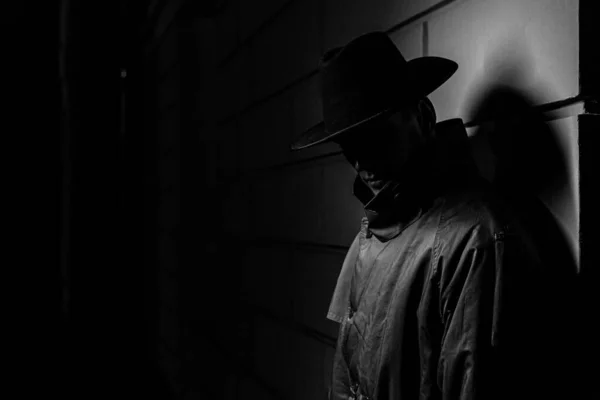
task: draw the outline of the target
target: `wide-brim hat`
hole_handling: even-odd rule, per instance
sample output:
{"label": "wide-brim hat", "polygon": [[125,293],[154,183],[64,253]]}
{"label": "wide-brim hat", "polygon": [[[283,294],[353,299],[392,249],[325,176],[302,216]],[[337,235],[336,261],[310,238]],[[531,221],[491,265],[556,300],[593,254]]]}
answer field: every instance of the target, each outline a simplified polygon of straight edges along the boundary
{"label": "wide-brim hat", "polygon": [[319,70],[323,117],[321,122],[305,131],[291,144],[291,150],[299,150],[332,140],[364,124],[391,114],[403,106],[428,95],[440,86],[454,74],[458,67],[457,63],[446,58],[429,56],[417,58],[407,61],[385,32],[370,32],[356,38],[344,46],[334,48],[326,52],[319,62]]}

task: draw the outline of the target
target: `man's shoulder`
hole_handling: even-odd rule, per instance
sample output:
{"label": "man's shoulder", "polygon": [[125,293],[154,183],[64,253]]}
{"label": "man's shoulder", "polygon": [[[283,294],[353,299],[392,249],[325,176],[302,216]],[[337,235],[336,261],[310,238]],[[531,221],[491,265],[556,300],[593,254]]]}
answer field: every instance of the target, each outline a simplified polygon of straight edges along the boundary
{"label": "man's shoulder", "polygon": [[479,184],[449,193],[442,200],[440,210],[440,219],[438,232],[448,235],[475,234],[483,241],[492,240],[506,230],[514,218],[513,214],[502,196],[489,185]]}

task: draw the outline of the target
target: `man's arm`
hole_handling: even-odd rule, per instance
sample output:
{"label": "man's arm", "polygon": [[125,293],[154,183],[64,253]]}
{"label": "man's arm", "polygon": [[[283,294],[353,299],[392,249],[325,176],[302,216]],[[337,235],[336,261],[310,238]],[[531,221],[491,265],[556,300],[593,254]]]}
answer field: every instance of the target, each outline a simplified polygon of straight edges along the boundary
{"label": "man's arm", "polygon": [[[544,398],[569,395],[569,349],[570,344],[568,325],[573,323],[569,318],[569,298],[560,299],[559,285],[560,277],[552,273],[549,266],[542,265],[519,236],[505,232],[498,232],[492,236],[475,228],[456,259],[449,258],[440,279],[440,311],[443,329],[437,375],[438,386],[443,400],[492,399],[525,399]],[[569,282],[563,281],[562,287],[566,290]],[[570,292],[565,290],[563,294],[569,296]]]}
{"label": "man's arm", "polygon": [[359,234],[357,234],[346,255],[338,277],[327,314],[327,318],[336,322],[341,323],[346,314],[350,289],[351,282],[356,260],[358,256],[360,243]]}

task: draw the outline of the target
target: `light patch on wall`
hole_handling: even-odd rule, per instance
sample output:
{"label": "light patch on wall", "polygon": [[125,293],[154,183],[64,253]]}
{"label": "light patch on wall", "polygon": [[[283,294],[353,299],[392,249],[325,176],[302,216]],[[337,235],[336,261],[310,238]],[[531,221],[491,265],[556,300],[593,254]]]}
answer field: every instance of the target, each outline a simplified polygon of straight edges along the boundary
{"label": "light patch on wall", "polygon": [[[487,108],[511,114],[515,111],[511,97],[521,102],[521,110],[527,110],[533,106],[571,98],[578,94],[578,2],[566,0],[465,0],[451,4],[428,19],[429,55],[447,57],[459,63],[459,69],[452,78],[430,96],[440,120],[458,117],[470,123],[480,110],[485,101]],[[579,213],[577,138],[576,126],[571,123],[581,107],[570,107],[551,114],[552,121],[547,124],[549,132],[558,146],[565,160],[562,178],[556,182],[547,181],[551,187],[539,195],[572,239],[573,246],[577,253]],[[542,162],[539,157],[546,151],[533,135],[518,138],[513,146],[521,146],[524,139],[533,149],[524,153],[522,171],[531,175],[530,168],[556,170],[559,160],[548,155]],[[482,158],[488,173],[493,174],[493,166]]]}
{"label": "light patch on wall", "polygon": [[580,211],[579,176],[579,165],[577,117],[570,117],[549,122],[549,125],[555,130],[560,133],[559,139],[568,161],[567,164],[567,175],[568,181],[561,191],[542,193],[540,197],[555,216],[566,233],[571,240],[571,244],[578,266],[580,255],[579,241]]}
{"label": "light patch on wall", "polygon": [[527,1],[513,0],[498,1],[492,0],[469,0],[455,3],[429,19],[429,54],[454,59],[459,65],[459,70],[449,81],[431,96],[441,119],[456,117],[466,117],[465,112],[468,107],[468,95],[489,80],[496,80],[507,72],[504,58],[510,60],[510,66],[519,65],[521,81],[512,83],[523,85],[523,89],[531,88],[541,103],[555,101],[576,95],[578,90],[578,53],[577,10],[572,1],[560,0],[531,0]]}
{"label": "light patch on wall", "polygon": [[458,103],[456,113],[469,119],[469,108],[473,105],[472,97],[481,90],[492,85],[501,84],[508,84],[528,94],[535,104],[541,104],[561,98],[553,89],[552,82],[545,82],[535,59],[534,47],[524,34],[525,30],[517,25],[504,31],[498,31],[496,36],[482,38],[477,43],[475,51],[475,60],[471,67],[472,71],[471,81],[465,87],[461,96],[462,102]]}

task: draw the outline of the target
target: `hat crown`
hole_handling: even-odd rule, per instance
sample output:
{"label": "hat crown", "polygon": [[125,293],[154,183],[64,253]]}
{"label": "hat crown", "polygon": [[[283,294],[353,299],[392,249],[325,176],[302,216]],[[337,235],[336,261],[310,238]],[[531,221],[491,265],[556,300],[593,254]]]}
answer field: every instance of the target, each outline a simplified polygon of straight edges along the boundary
{"label": "hat crown", "polygon": [[428,95],[447,80],[459,68],[455,62],[441,57],[422,57],[406,61],[389,36],[383,32],[371,32],[358,37],[342,47],[333,48],[325,53],[319,62],[319,73],[323,118],[321,122],[304,132],[291,146],[291,150],[298,150],[328,141],[361,125],[385,116],[406,104]]}
{"label": "hat crown", "polygon": [[413,92],[411,85],[411,81],[407,75],[406,60],[386,33],[380,32],[373,32],[361,36],[352,41],[342,48],[336,48],[329,51],[323,56],[320,66],[321,72],[321,94],[323,102],[323,115],[326,130],[331,132],[342,129],[396,104],[410,99]]}

